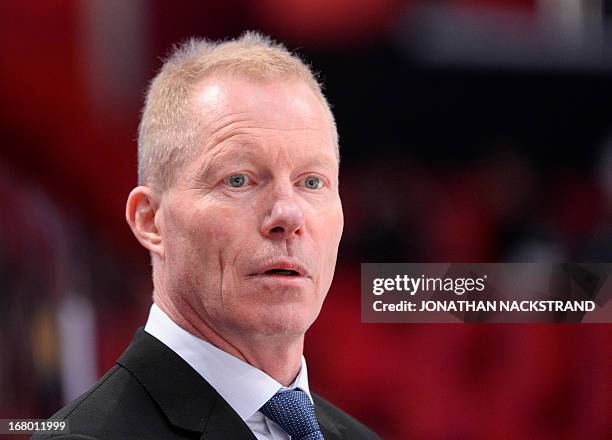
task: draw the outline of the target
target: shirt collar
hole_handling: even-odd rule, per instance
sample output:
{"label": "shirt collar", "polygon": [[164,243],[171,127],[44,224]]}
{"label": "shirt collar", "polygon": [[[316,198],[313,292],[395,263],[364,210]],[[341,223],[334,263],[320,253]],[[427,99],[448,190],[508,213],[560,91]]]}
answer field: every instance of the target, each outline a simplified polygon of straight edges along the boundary
{"label": "shirt collar", "polygon": [[301,368],[293,384],[289,387],[285,387],[274,379],[264,372],[188,332],[175,323],[161,308],[153,304],[144,330],[166,345],[183,359],[207,381],[229,404],[244,421],[251,417],[277,392],[297,388],[304,390],[312,401],[312,397],[309,391],[306,362],[303,355],[301,359]]}

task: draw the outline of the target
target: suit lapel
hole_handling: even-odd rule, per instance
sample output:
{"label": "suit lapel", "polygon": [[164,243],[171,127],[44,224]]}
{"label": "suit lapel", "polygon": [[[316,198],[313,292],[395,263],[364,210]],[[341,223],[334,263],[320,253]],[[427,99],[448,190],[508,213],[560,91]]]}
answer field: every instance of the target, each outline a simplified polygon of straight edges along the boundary
{"label": "suit lapel", "polygon": [[327,427],[322,424],[320,424],[321,431],[323,435],[325,440],[341,440],[341,437],[338,436],[338,432],[337,431],[328,429]]}
{"label": "suit lapel", "polygon": [[219,397],[216,401],[209,416],[203,433],[201,439],[213,440],[222,439],[249,439],[256,440],[255,436],[248,427],[229,405],[225,400]]}
{"label": "suit lapel", "polygon": [[212,440],[229,438],[256,440],[248,427],[237,414],[206,381],[181,358],[169,348],[141,328],[137,332],[131,344],[116,363],[127,369],[138,380],[160,407],[170,422],[175,426],[189,431],[201,433],[203,438]]}
{"label": "suit lapel", "polygon": [[325,411],[318,395],[312,393],[315,406],[315,411],[320,428],[325,440],[341,440],[343,437],[344,426],[332,417],[332,415]]}
{"label": "suit lapel", "polygon": [[[201,435],[201,439],[211,440],[232,439],[256,440],[252,432],[239,416],[208,382],[207,382],[180,357],[165,345],[149,334],[141,327],[136,333],[130,345],[118,360],[117,363],[129,371],[138,380],[160,407],[172,425]],[[341,440],[344,427],[324,409],[317,395],[313,394],[313,398],[318,421],[325,440]]]}

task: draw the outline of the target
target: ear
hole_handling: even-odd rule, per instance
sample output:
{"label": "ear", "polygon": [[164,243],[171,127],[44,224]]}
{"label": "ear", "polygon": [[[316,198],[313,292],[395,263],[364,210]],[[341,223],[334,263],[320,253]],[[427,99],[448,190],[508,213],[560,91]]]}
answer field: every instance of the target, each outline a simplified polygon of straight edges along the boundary
{"label": "ear", "polygon": [[156,218],[159,208],[159,202],[156,194],[151,188],[144,186],[138,186],[131,191],[128,197],[126,205],[126,219],[135,236],[142,246],[152,252],[162,256],[163,252],[163,246],[161,232]]}

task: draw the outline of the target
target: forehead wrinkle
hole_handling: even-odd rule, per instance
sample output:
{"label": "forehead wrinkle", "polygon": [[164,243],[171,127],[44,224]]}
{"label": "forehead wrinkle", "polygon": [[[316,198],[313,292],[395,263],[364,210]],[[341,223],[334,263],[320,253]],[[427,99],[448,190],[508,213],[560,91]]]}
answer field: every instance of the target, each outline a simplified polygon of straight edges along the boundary
{"label": "forehead wrinkle", "polygon": [[[233,148],[238,150],[232,154],[236,154],[238,158],[244,157],[245,155],[250,154],[244,149],[253,150],[257,150],[261,148],[249,141],[238,141],[231,139],[238,136],[246,133],[235,132],[229,135],[221,141],[212,146],[206,153],[206,158],[198,168],[198,175],[202,176],[206,174],[211,166],[215,162],[219,155],[227,154],[229,149]],[[250,134],[248,135],[252,138],[262,138],[259,136],[254,136]]]}
{"label": "forehead wrinkle", "polygon": [[219,155],[223,153],[231,146],[239,146],[240,150],[236,151],[240,158],[246,155],[245,147],[252,149],[261,149],[261,146],[254,145],[248,140],[236,140],[236,136],[243,136],[253,139],[265,139],[265,137],[257,134],[258,130],[282,132],[300,132],[301,148],[307,147],[309,142],[317,142],[315,134],[323,131],[318,124],[320,118],[305,115],[301,118],[289,118],[293,121],[312,121],[314,126],[289,127],[277,127],[263,126],[254,118],[246,116],[254,112],[248,110],[227,113],[215,112],[206,124],[207,138],[202,150],[205,156],[204,160],[198,168],[198,176],[205,176]]}
{"label": "forehead wrinkle", "polygon": [[[209,125],[210,136],[204,148],[214,148],[214,147],[237,135],[243,135],[253,137],[261,137],[252,132],[244,132],[241,130],[260,130],[284,132],[303,132],[302,140],[306,142],[307,132],[312,132],[316,133],[322,130],[318,127],[273,127],[258,125],[260,124],[252,125],[255,121],[239,116],[250,112],[238,112],[218,117]],[[229,118],[229,120],[223,122],[216,127],[210,127],[210,126]],[[250,123],[247,125],[242,125],[242,123]],[[317,118],[308,118],[315,120]]]}
{"label": "forehead wrinkle", "polygon": [[[253,137],[257,137],[257,134],[242,132],[241,130],[255,129],[260,127],[254,126],[250,126],[253,122],[250,118],[242,116],[251,112],[247,111],[243,111],[226,114],[219,116],[209,124],[210,138],[208,141],[206,146],[213,148],[230,138],[237,135],[248,135]],[[243,123],[247,123],[250,125],[240,125]]]}
{"label": "forehead wrinkle", "polygon": [[[314,127],[278,127],[258,125],[243,125],[236,127],[236,129],[247,130],[268,130],[286,132],[293,132],[297,131],[306,132],[321,132],[320,128]],[[239,123],[244,122],[254,122],[247,119],[241,119],[232,121],[225,124],[215,130],[217,132],[228,129],[231,130],[233,125],[241,124]],[[242,133],[240,134],[251,135],[251,133]]]}
{"label": "forehead wrinkle", "polygon": [[267,130],[285,132],[293,132],[297,131],[302,133],[302,145],[306,146],[309,139],[308,132],[317,133],[321,130],[309,127],[303,128],[284,128],[253,126],[243,126],[238,124],[246,120],[237,120],[233,121],[229,121],[217,130],[211,137],[204,148],[207,155],[213,150],[225,146],[228,142],[232,145],[258,147],[246,140],[240,141],[232,141],[232,137],[243,136],[256,139],[264,139],[264,137],[253,132],[243,131],[246,130]]}
{"label": "forehead wrinkle", "polygon": [[207,143],[208,145],[218,143],[223,141],[223,139],[217,140],[219,133],[231,128],[233,125],[248,121],[248,119],[240,116],[244,114],[249,112],[244,112],[238,112],[227,114],[223,114],[218,116],[207,124],[206,123],[206,127],[209,133],[210,139]]}
{"label": "forehead wrinkle", "polygon": [[[249,129],[264,129],[284,131],[306,130],[321,131],[321,128],[317,126],[320,121],[320,118],[313,116],[309,116],[303,115],[299,117],[287,118],[280,118],[276,121],[272,121],[272,123],[277,123],[281,121],[287,125],[286,121],[299,122],[301,120],[314,122],[313,126],[281,127],[283,126],[270,126],[260,125],[261,123],[249,117],[240,117],[243,115],[255,113],[251,110],[244,111],[239,111],[222,114],[217,116],[206,124],[207,127],[210,131],[215,132],[220,131],[231,126],[232,124],[249,121],[256,124],[255,126],[243,126],[240,128]],[[229,121],[225,122],[223,120],[229,118]]]}
{"label": "forehead wrinkle", "polygon": [[213,113],[217,113],[215,117],[210,121],[209,121],[208,125],[213,125],[218,122],[222,121],[224,119],[228,118],[232,118],[232,117],[244,114],[249,113],[249,111],[236,111],[238,112],[225,113],[215,112]]}

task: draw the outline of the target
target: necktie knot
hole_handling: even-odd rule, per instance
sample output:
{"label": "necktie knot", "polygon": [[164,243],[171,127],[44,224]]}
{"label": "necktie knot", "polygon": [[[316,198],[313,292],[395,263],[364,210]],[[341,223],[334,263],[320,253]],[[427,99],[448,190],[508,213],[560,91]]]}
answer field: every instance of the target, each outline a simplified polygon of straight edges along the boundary
{"label": "necktie knot", "polygon": [[293,390],[280,392],[276,394],[261,407],[260,411],[267,417],[272,420],[280,426],[290,435],[292,440],[323,440],[323,436],[320,430],[316,417],[314,407],[310,399],[306,393],[298,388]]}

